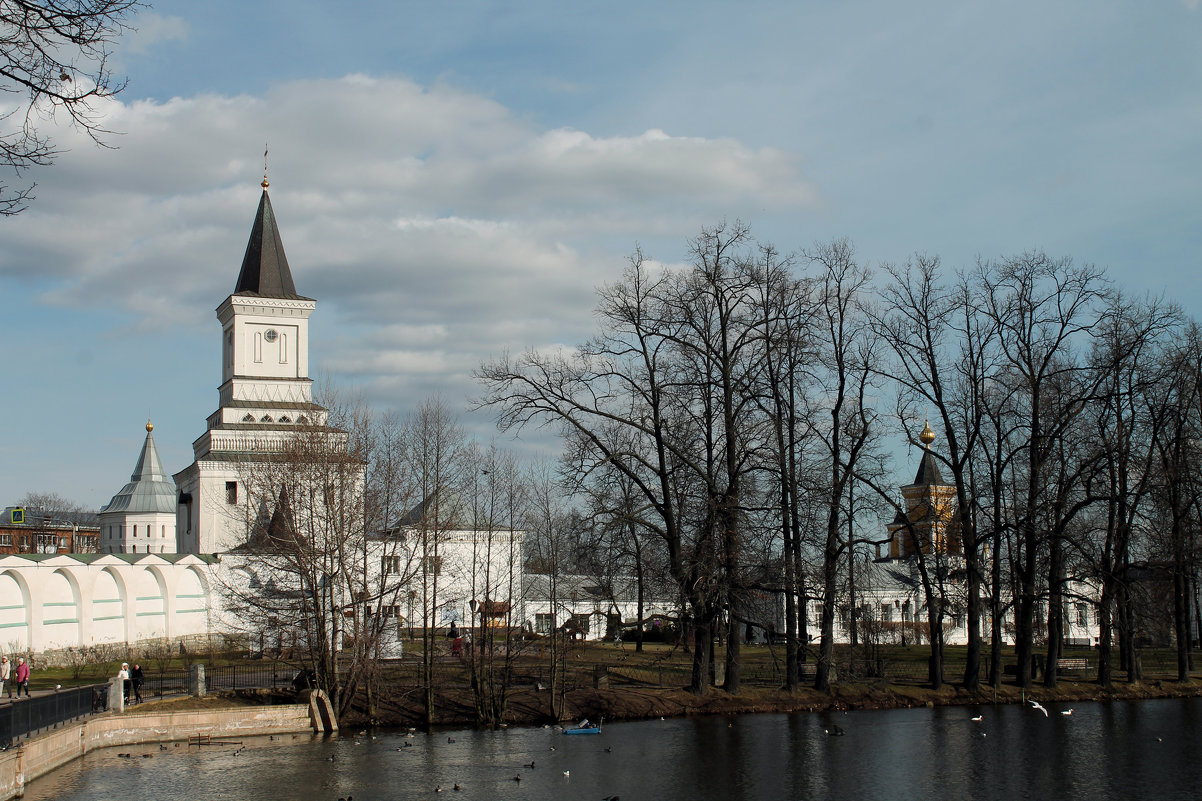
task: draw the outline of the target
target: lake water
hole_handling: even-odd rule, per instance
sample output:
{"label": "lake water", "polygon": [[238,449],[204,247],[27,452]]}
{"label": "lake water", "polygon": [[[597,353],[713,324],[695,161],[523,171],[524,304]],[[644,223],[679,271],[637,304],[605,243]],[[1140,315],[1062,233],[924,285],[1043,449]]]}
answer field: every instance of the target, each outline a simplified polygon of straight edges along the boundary
{"label": "lake water", "polygon": [[[241,746],[195,748],[153,745],[101,750],[27,786],[26,799],[69,801],[167,801],[203,799],[238,801],[332,801],[352,795],[355,801],[432,798],[438,786],[452,798],[493,801],[598,800],[617,795],[624,801],[695,801],[699,799],[1055,799],[1193,799],[1202,797],[1202,699],[1075,705],[1072,716],[1059,714],[1067,705],[1049,707],[1051,715],[1021,706],[952,707],[871,712],[719,717],[606,724],[600,736],[564,736],[555,728],[440,731],[430,735],[389,732],[334,738],[246,738]],[[843,736],[825,734],[838,726]]]}

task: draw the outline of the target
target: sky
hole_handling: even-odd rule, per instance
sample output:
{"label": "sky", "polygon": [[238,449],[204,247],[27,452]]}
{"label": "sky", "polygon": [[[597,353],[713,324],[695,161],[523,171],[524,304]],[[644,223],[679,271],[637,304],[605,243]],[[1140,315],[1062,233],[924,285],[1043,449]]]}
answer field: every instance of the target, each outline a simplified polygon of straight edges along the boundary
{"label": "sky", "polygon": [[166,470],[183,470],[219,396],[221,331],[214,310],[233,290],[261,189],[266,143],[272,201],[298,291],[318,301],[311,322],[311,371],[383,410],[406,413],[435,394],[457,409],[471,434],[522,450],[553,451],[555,442],[534,431],[512,444],[485,412],[467,412],[474,368],[497,355],[579,342],[594,330],[595,288],[618,279],[635,247],[660,263],[681,263],[700,229],[737,218],[785,253],[846,236],[870,267],[935,253],[952,269],[1036,249],[1102,267],[1128,292],[1166,296],[1202,318],[1202,9],[1198,0],[1015,2],[544,2],[258,2],[162,0],[141,11],[115,49],[114,64],[129,80],[125,93],[95,109],[111,135],[105,149],[51,120],[43,124],[64,151],[54,166],[33,171],[37,197],[28,212],[0,220],[0,354],[6,367],[0,421],[0,507],[30,492],[54,492],[98,509],[129,480],[150,416]]}

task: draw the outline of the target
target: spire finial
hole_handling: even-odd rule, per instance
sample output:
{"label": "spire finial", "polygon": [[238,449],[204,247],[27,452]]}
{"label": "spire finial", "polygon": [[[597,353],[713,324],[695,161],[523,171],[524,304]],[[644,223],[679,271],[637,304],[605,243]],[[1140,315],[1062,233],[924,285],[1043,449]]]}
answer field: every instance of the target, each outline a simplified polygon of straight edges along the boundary
{"label": "spire finial", "polygon": [[268,175],[268,146],[265,141],[264,162],[264,172],[263,179],[261,183],[262,188],[266,191],[269,186]]}
{"label": "spire finial", "polygon": [[924,421],[924,428],[919,436],[920,441],[923,443],[925,448],[929,450],[931,444],[935,438],[935,434],[929,425],[929,421]]}
{"label": "spire finial", "polygon": [[154,428],[154,426],[149,417],[145,427],[148,434],[152,432]]}

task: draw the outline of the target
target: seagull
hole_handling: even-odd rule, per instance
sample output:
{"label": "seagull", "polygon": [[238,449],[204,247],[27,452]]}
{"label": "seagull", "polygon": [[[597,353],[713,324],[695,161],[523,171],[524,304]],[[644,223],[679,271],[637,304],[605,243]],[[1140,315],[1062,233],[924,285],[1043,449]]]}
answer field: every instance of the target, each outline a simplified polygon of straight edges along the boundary
{"label": "seagull", "polygon": [[570,770],[564,770],[563,773],[564,777],[570,777]]}
{"label": "seagull", "polygon": [[1060,713],[1061,715],[1070,716],[1073,714],[1074,710],[1071,708],[1067,710],[1062,710]]}
{"label": "seagull", "polygon": [[981,722],[983,719],[983,715],[979,715],[970,719],[972,720],[970,721],[977,722]]}
{"label": "seagull", "polygon": [[1049,715],[1048,710],[1044,707],[1037,701],[1033,700],[1027,701],[1032,705],[1033,709],[1041,711],[1046,717]]}

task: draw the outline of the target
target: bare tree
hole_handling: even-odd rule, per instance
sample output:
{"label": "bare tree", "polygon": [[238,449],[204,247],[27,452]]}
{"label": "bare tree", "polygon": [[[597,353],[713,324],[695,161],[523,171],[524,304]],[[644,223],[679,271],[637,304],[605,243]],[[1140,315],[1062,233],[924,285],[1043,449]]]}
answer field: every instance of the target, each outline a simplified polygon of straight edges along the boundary
{"label": "bare tree", "polygon": [[866,464],[875,432],[873,407],[880,368],[876,339],[871,336],[864,304],[871,273],[856,261],[852,244],[845,239],[818,245],[805,255],[815,271],[816,359],[806,372],[812,387],[805,416],[808,435],[822,446],[827,477],[821,486],[813,488],[812,494],[825,511],[825,533],[822,551],[822,607],[818,664],[815,676],[815,688],[826,692],[830,688],[834,650],[834,622],[839,589],[839,567],[844,551],[854,545],[845,534],[845,500],[858,472],[871,473]]}
{"label": "bare tree", "polygon": [[[693,244],[695,264],[681,272],[660,272],[637,252],[623,280],[601,290],[598,314],[604,330],[572,354],[527,353],[517,360],[505,358],[483,366],[477,374],[487,389],[479,405],[497,408],[501,429],[514,429],[530,423],[556,425],[573,441],[573,467],[584,475],[605,464],[625,476],[637,494],[642,526],[662,541],[671,574],[687,603],[695,644],[691,690],[706,693],[713,675],[711,646],[725,610],[736,607],[742,516],[741,480],[751,466],[743,412],[754,411],[747,391],[754,333],[741,316],[752,314],[750,298],[745,297],[747,229],[737,224],[705,230]],[[738,644],[727,658],[727,690],[738,689]]]}
{"label": "bare tree", "polygon": [[[61,152],[42,127],[62,113],[70,124],[103,146],[105,136],[111,132],[103,129],[96,103],[123,91],[127,83],[113,74],[110,62],[113,47],[120,34],[129,29],[129,20],[142,4],[136,0],[6,0],[0,4],[0,94],[9,98],[0,112],[0,169],[18,179],[31,168],[50,165]],[[26,208],[35,185],[13,187],[0,181],[0,215],[15,215]]]}
{"label": "bare tree", "polygon": [[[1015,389],[1008,402],[1015,418],[1010,434],[1021,437],[1015,458],[1008,461],[1011,468],[1022,472],[1014,477],[1017,489],[1013,499],[1016,550],[1012,554],[1017,586],[1016,640],[1018,684],[1025,687],[1031,684],[1039,571],[1046,549],[1060,546],[1046,535],[1049,509],[1048,466],[1060,437],[1083,409],[1090,395],[1066,388],[1084,368],[1077,356],[1096,320],[1096,307],[1105,288],[1103,275],[1091,266],[1077,267],[1068,259],[1054,260],[1041,253],[1030,253],[998,263],[980,265],[975,276],[981,288],[981,311],[997,326],[999,347],[1009,384]],[[1051,604],[1060,604],[1060,579],[1053,579]],[[1055,414],[1050,412],[1050,404],[1057,399]]]}
{"label": "bare tree", "polygon": [[468,478],[469,460],[463,431],[442,399],[430,398],[408,417],[405,426],[405,457],[418,502],[396,525],[397,536],[407,540],[416,565],[414,573],[422,638],[422,686],[426,726],[435,724],[436,691],[436,668],[441,605],[440,588],[443,579],[445,556],[442,545],[451,531],[464,528],[470,514],[461,494]]}
{"label": "bare tree", "polygon": [[337,714],[345,714],[372,668],[389,619],[382,609],[393,608],[407,576],[375,569],[368,563],[378,559],[387,563],[393,555],[387,543],[373,548],[367,518],[370,464],[373,455],[374,435],[368,410],[360,403],[325,400],[331,407],[328,420],[316,414],[310,423],[296,425],[268,451],[240,465],[240,482],[246,489],[246,502],[243,506],[246,541],[225,557],[223,594],[237,621],[251,634],[275,635],[277,645],[313,674],[334,703]]}

